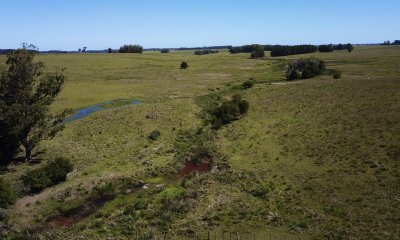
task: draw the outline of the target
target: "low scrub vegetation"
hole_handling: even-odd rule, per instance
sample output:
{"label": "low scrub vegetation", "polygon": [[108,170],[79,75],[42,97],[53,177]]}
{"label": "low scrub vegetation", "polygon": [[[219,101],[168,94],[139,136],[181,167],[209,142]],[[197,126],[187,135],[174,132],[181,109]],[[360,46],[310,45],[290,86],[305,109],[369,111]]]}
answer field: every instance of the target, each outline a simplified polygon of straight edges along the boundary
{"label": "low scrub vegetation", "polygon": [[214,129],[218,129],[224,125],[228,124],[234,121],[239,119],[246,114],[249,108],[249,103],[245,100],[242,99],[241,95],[236,95],[232,96],[232,100],[228,101],[225,101],[223,104],[212,111],[212,120],[211,122]]}
{"label": "low scrub vegetation", "polygon": [[[17,195],[16,193],[9,182],[1,178],[0,179],[0,208],[7,208],[8,206],[13,204],[17,197]],[[1,222],[1,218],[0,220]]]}
{"label": "low scrub vegetation", "polygon": [[66,180],[67,174],[73,170],[73,167],[69,160],[62,158],[58,158],[53,161],[49,162],[48,164],[43,167],[30,171],[26,175],[22,177],[22,180],[26,189],[28,193],[36,193],[40,192],[46,188],[57,184],[61,182]]}
{"label": "low scrub vegetation", "polygon": [[163,53],[168,53],[171,51],[168,49],[161,49],[160,52]]}
{"label": "low scrub vegetation", "polygon": [[316,58],[306,58],[308,59],[304,59],[296,60],[290,63],[286,66],[286,70],[285,75],[287,80],[306,79],[322,74],[325,70],[325,65],[324,61],[321,60]]}

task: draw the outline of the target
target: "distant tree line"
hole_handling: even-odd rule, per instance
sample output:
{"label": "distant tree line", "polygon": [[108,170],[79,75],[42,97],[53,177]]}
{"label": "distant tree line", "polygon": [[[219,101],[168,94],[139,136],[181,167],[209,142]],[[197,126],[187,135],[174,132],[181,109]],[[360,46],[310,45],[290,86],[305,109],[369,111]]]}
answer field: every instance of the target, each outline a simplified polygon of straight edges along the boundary
{"label": "distant tree line", "polygon": [[312,53],[317,51],[317,47],[314,45],[296,45],[292,46],[286,45],[275,45],[271,47],[271,53],[270,53],[272,57],[282,56],[293,55],[301,54]]}
{"label": "distant tree line", "polygon": [[390,40],[387,40],[386,42],[385,40],[383,44],[380,45],[400,45],[400,40],[394,40],[391,44]]}
{"label": "distant tree line", "polygon": [[12,52],[16,50],[14,49],[0,49],[0,54],[7,54]]}
{"label": "distant tree line", "polygon": [[131,45],[127,44],[122,46],[121,46],[119,50],[119,53],[142,53],[143,51],[143,47],[139,45]]}
{"label": "distant tree line", "polygon": [[208,49],[204,49],[202,50],[197,50],[193,53],[196,55],[204,55],[217,53],[220,51],[216,50]]}
{"label": "distant tree line", "polygon": [[349,44],[339,44],[335,45],[331,44],[325,45],[321,45],[318,47],[318,51],[321,52],[333,52],[335,50],[348,50],[346,51],[351,52],[354,48],[352,44],[348,43]]}
{"label": "distant tree line", "polygon": [[250,53],[255,52],[258,47],[258,46],[262,46],[257,44],[253,44],[251,45],[245,45],[237,47],[233,47],[229,48],[229,52],[232,54],[243,53]]}
{"label": "distant tree line", "polygon": [[168,49],[161,49],[160,52],[163,53],[168,53],[171,51]]}
{"label": "distant tree line", "polygon": [[229,49],[233,47],[229,45],[225,45],[227,46],[217,46],[201,47],[195,47],[191,48],[183,47],[175,49],[176,50],[199,50],[210,49],[208,50],[217,49]]}

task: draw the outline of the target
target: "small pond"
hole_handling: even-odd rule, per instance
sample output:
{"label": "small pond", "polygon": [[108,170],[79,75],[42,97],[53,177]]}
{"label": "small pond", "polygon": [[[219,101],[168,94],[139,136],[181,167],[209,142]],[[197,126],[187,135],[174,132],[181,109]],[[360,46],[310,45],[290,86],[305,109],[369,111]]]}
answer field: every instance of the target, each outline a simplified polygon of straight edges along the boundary
{"label": "small pond", "polygon": [[108,101],[96,104],[79,110],[71,116],[64,119],[63,123],[67,123],[84,118],[90,115],[91,114],[96,112],[105,110],[124,106],[136,104],[140,104],[141,102],[137,100],[111,100],[113,101]]}

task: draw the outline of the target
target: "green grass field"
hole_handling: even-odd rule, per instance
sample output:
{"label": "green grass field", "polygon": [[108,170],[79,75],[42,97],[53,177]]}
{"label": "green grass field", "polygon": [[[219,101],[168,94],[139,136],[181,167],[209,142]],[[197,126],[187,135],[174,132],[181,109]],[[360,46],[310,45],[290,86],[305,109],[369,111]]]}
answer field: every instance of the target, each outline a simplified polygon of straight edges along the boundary
{"label": "green grass field", "polygon": [[[36,150],[37,156],[43,163],[58,156],[69,158],[74,165],[74,171],[68,176],[67,181],[35,195],[21,198],[7,212],[9,220],[0,224],[9,234],[4,236],[39,236],[44,238],[77,239],[152,239],[167,232],[167,237],[177,239],[207,239],[209,233],[221,240],[239,233],[243,239],[307,239],[396,239],[400,234],[400,74],[400,47],[393,46],[356,47],[352,53],[340,51],[254,60],[247,54],[232,55],[226,52],[195,57],[191,51],[180,51],[167,54],[148,52],[141,54],[83,54],[37,55],[36,60],[45,62],[49,70],[63,66],[68,77],[64,89],[50,109],[55,113],[67,108],[78,109],[109,100],[126,99],[139,99],[142,104],[122,106],[95,113],[86,118],[69,123],[54,139],[42,142]],[[226,99],[237,92],[251,104],[247,116],[215,132],[206,130],[202,133],[196,133],[204,124],[203,107],[212,104],[214,99]],[[51,217],[83,204],[100,188],[100,193],[109,182],[114,186],[110,191],[117,196],[98,208],[95,212],[70,226],[54,228],[44,227]],[[331,75],[324,75],[311,79],[288,82],[284,80],[284,66],[289,60],[312,56],[325,60],[327,68],[342,71],[342,78],[334,80]],[[195,144],[204,144],[213,151],[213,166],[228,166],[202,175],[191,175],[180,179],[176,174],[184,165],[184,155],[189,154]],[[2,176],[20,187],[19,178],[28,170],[41,166],[26,163],[12,164]],[[148,184],[148,188],[127,193],[126,189],[141,180]],[[256,86],[242,91],[239,86],[250,78],[256,79]],[[155,130],[160,130],[162,136],[156,141],[149,140],[148,135]],[[188,61],[188,70],[179,69],[181,61]],[[6,57],[0,56],[1,65]]]}

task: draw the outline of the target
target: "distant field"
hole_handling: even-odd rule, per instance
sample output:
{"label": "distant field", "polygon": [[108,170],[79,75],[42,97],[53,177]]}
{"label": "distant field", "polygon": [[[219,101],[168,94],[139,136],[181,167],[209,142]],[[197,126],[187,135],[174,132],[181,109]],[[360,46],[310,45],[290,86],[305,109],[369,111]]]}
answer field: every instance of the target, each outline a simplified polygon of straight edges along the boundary
{"label": "distant field", "polygon": [[[55,139],[43,142],[37,150],[38,158],[47,159],[62,156],[70,158],[76,168],[65,182],[36,195],[22,198],[9,210],[10,224],[17,230],[40,229],[51,216],[81,203],[94,187],[102,184],[139,179],[154,186],[161,184],[160,190],[151,187],[132,194],[121,194],[90,216],[70,227],[44,230],[49,232],[48,239],[57,235],[64,239],[110,237],[135,238],[134,227],[158,233],[168,231],[183,237],[195,234],[205,240],[209,231],[247,234],[247,239],[253,239],[255,232],[260,239],[268,239],[269,235],[282,239],[396,239],[400,234],[400,83],[400,46],[375,46],[371,47],[356,47],[352,53],[340,51],[254,60],[247,54],[232,55],[226,52],[195,57],[192,50],[166,53],[146,52],[142,54],[82,54],[38,55],[36,59],[45,63],[49,70],[57,66],[66,68],[67,80],[64,89],[50,110],[57,112],[67,108],[78,109],[110,100],[123,99],[138,99],[142,104],[123,106],[95,113],[86,118],[66,124],[65,128]],[[202,126],[202,106],[212,99],[223,99],[237,93],[241,94],[251,105],[246,117],[222,128],[209,140],[215,152],[215,161],[226,161],[229,170],[213,171],[201,176],[191,176],[186,179],[176,178],[176,172],[185,164],[178,156],[177,142],[182,141],[182,131],[194,132]],[[326,61],[327,68],[342,71],[342,78],[336,80],[330,75],[323,75],[312,79],[289,82],[284,80],[284,66],[289,60],[314,56]],[[10,171],[2,176],[18,184],[19,177],[34,166],[24,163],[10,166]],[[160,216],[157,211],[169,205],[180,206],[183,194],[190,205],[183,211],[178,210],[169,216]],[[250,90],[240,90],[241,83],[253,77],[258,83]],[[147,136],[154,130],[160,130],[161,135],[158,141],[150,141]],[[146,201],[145,208],[130,209],[140,200]],[[181,61],[188,61],[188,70],[179,69]],[[164,220],[153,224],[154,215]],[[0,56],[1,66],[6,57]],[[199,132],[194,138],[202,136]]]}

